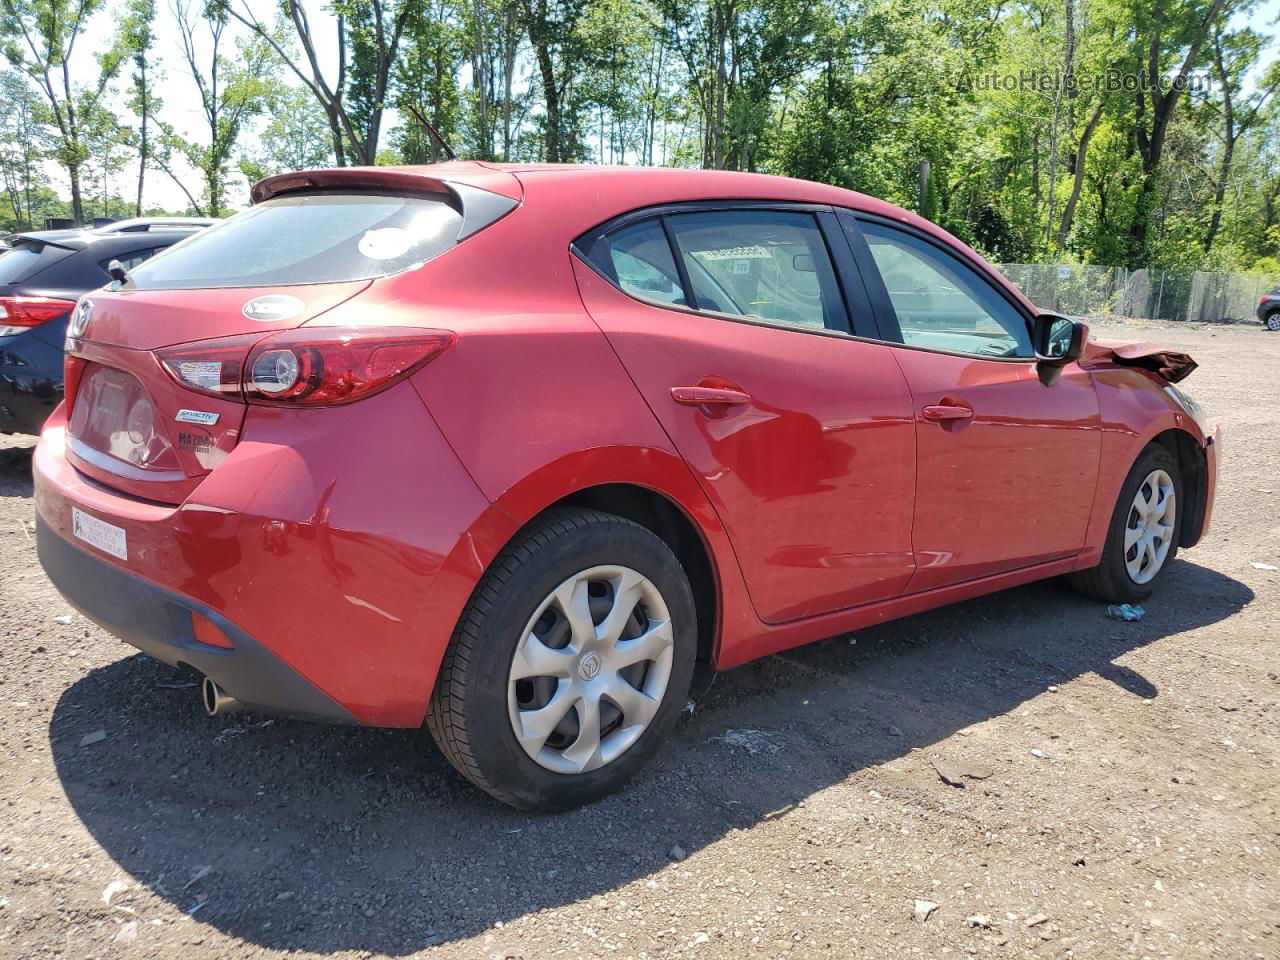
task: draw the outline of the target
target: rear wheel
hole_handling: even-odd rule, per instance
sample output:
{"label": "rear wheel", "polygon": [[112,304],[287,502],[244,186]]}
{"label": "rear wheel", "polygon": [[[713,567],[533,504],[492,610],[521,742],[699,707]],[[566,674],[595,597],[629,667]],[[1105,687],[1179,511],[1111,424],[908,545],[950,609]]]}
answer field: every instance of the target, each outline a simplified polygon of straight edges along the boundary
{"label": "rear wheel", "polygon": [[525,809],[559,810],[591,802],[622,786],[657,751],[686,701],[696,654],[695,608],[687,577],[667,545],[647,529],[620,517],[593,511],[565,511],[550,516],[503,551],[476,590],[461,619],[442,664],[427,716],[428,727],[443,753],[465,777],[500,800]]}
{"label": "rear wheel", "polygon": [[1072,584],[1081,592],[1113,603],[1136,602],[1148,597],[1175,557],[1180,524],[1178,515],[1182,486],[1176,460],[1166,448],[1153,444],[1143,451],[1127,477],[1114,512],[1099,565],[1072,575]]}
{"label": "rear wheel", "polygon": [[1266,317],[1264,323],[1267,329],[1273,332],[1280,331],[1280,310],[1272,310]]}

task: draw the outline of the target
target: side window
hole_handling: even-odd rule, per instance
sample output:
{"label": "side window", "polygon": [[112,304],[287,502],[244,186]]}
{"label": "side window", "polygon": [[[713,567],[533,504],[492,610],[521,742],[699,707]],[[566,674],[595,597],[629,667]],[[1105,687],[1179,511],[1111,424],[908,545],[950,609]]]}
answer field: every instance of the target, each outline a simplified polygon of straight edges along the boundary
{"label": "side window", "polygon": [[885,285],[906,345],[992,357],[1034,357],[1029,331],[1023,316],[970,268],[929,243],[903,231],[869,222],[859,224]]}
{"label": "side window", "polygon": [[670,215],[669,220],[699,309],[741,315],[792,326],[815,329],[846,329],[845,312],[823,237],[814,217],[809,213],[741,210]]}
{"label": "side window", "polygon": [[664,231],[659,220],[655,219],[628,226],[606,237],[606,246],[613,270],[619,285],[625,292],[640,298],[674,304],[684,305],[685,299],[675,262]]}
{"label": "side window", "polygon": [[111,259],[118,259],[121,264],[126,271],[131,271],[136,267],[153,256],[157,251],[154,249],[144,249],[146,250],[135,251],[117,258],[110,258],[102,263],[101,265],[104,270]]}

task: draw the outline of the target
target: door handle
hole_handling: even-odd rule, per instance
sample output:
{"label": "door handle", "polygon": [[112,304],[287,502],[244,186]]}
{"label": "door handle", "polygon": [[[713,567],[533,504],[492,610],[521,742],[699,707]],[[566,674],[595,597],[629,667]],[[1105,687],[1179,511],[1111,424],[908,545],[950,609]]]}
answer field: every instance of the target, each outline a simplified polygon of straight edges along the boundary
{"label": "door handle", "polygon": [[973,418],[973,411],[970,407],[958,404],[939,404],[925,406],[921,411],[924,418],[930,421],[939,422],[966,420]]}
{"label": "door handle", "polygon": [[726,407],[746,404],[750,402],[750,395],[740,390],[699,386],[677,386],[671,388],[672,399],[678,404],[696,407]]}

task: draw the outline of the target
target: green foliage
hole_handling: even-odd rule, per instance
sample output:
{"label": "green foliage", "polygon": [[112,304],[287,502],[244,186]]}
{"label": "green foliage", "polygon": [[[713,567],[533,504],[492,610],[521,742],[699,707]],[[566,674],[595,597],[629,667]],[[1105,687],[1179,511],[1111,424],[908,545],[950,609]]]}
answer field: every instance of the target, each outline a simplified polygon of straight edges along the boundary
{"label": "green foliage", "polygon": [[248,181],[253,182],[276,173],[326,167],[332,158],[330,132],[325,116],[307,92],[299,88],[281,86],[273,91],[266,105],[266,111],[271,119],[252,145],[242,147],[239,159],[240,170]]}
{"label": "green foliage", "polygon": [[72,62],[73,51],[90,22],[104,7],[106,0],[0,0],[0,43],[5,57],[12,66],[29,77],[46,99],[48,126],[56,130],[51,156],[67,170],[71,193],[72,217],[78,222],[84,221],[80,172],[89,155],[81,128],[82,118],[98,109],[103,93],[119,67],[121,58],[111,50],[99,58],[99,74],[93,83],[82,83]]}
{"label": "green foliage", "polygon": [[[230,212],[226,203],[227,181],[242,130],[251,119],[262,112],[279,92],[278,80],[271,73],[273,57],[269,41],[255,34],[234,40],[232,56],[227,54],[228,11],[221,3],[207,3],[198,8],[194,0],[174,0],[185,64],[198,92],[206,129],[204,138],[189,138],[169,124],[161,124],[161,150],[158,163],[182,188],[197,211],[207,216],[221,216]],[[201,173],[203,180],[203,197],[197,198],[173,171],[172,157],[176,154]]]}
{"label": "green foliage", "polygon": [[[182,187],[196,212],[225,212],[235,205],[231,183],[291,168],[347,163],[434,162],[442,153],[413,115],[419,112],[463,157],[483,160],[648,163],[767,172],[838,184],[889,200],[934,220],[993,259],[1195,269],[1280,269],[1280,69],[1272,33],[1248,19],[1258,0],[1184,0],[1174,5],[1132,0],[365,0],[0,0],[1,46],[17,69],[0,106],[1,218],[23,223],[37,215],[51,162],[66,170],[77,214],[113,208],[116,181],[137,169],[139,208],[147,169],[155,165]],[[61,65],[91,17],[110,8],[115,36],[97,55],[96,75],[75,58],[79,73],[63,84]],[[162,80],[165,71],[194,86],[204,125],[198,135],[173,117],[187,90]],[[156,49],[156,17],[173,17],[184,40],[180,56]],[[121,96],[105,96],[120,75]],[[336,69],[324,51],[342,52]]]}
{"label": "green foliage", "polygon": [[45,216],[54,215],[47,212],[48,205],[53,196],[42,168],[49,149],[49,133],[42,117],[42,103],[25,77],[13,70],[0,70],[0,179],[4,192],[0,200],[0,234],[35,227]]}
{"label": "green foliage", "polygon": [[419,111],[447,143],[455,141],[459,132],[463,110],[463,96],[457,77],[466,53],[466,30],[458,8],[449,0],[434,0],[415,8],[406,25],[403,49],[395,74],[398,107],[407,114],[395,137],[395,144],[404,163],[430,163],[445,159],[437,146],[412,115],[411,110]]}

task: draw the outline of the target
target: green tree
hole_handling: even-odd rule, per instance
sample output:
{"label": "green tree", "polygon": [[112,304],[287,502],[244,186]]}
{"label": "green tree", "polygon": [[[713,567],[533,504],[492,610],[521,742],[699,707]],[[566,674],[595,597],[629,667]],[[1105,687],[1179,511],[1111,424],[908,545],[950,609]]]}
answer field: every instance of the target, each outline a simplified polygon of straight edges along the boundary
{"label": "green tree", "polygon": [[271,96],[267,109],[271,119],[256,140],[255,149],[241,151],[240,168],[245,177],[252,182],[277,173],[325,167],[332,159],[328,124],[324,115],[308,91],[297,87],[282,87]]}
{"label": "green tree", "polygon": [[67,172],[70,185],[72,216],[77,225],[84,222],[81,173],[87,154],[81,128],[81,115],[94,109],[120,66],[120,57],[113,51],[100,58],[98,76],[86,85],[75,76],[71,62],[78,42],[92,18],[102,10],[105,0],[0,0],[0,26],[4,27],[3,51],[11,65],[32,77],[46,97],[51,118],[58,134],[55,150],[56,158]]}
{"label": "green tree", "polygon": [[302,0],[281,0],[280,9],[302,53],[298,55],[275,25],[259,19],[245,0],[217,0],[227,15],[242,23],[261,39],[312,94],[328,119],[335,162],[340,167],[350,162],[367,166],[376,163],[384,113],[401,43],[408,21],[418,8],[417,0],[331,0],[338,52],[337,79],[327,78],[320,66],[316,35]]}
{"label": "green tree", "polygon": [[462,92],[463,110],[463,150],[468,157],[479,160],[511,159],[518,130],[528,110],[531,97],[515,88],[518,56],[525,33],[519,14],[518,0],[464,0],[463,18],[471,82]]}
{"label": "green tree", "polygon": [[[229,20],[225,7],[216,3],[198,4],[199,0],[174,0],[173,9],[178,27],[184,61],[198,91],[208,137],[201,140],[188,139],[169,125],[163,125],[163,142],[167,155],[158,162],[183,190],[195,210],[202,215],[220,216],[227,212],[226,191],[229,168],[245,123],[264,110],[276,90],[269,73],[273,60],[270,44],[257,35],[238,41],[229,52],[227,32]],[[203,199],[197,197],[176,174],[171,159],[175,150],[200,172],[204,182]]]}
{"label": "green tree", "polygon": [[134,143],[138,157],[138,173],[134,216],[142,216],[145,180],[152,153],[151,133],[152,119],[164,106],[154,90],[158,80],[155,53],[156,38],[154,28],[157,11],[155,0],[125,0],[122,19],[118,22],[115,44],[117,54],[125,57],[132,63],[126,104],[139,120]]}
{"label": "green tree", "polygon": [[0,208],[1,233],[35,226],[39,199],[48,187],[41,169],[48,138],[47,128],[39,119],[41,103],[26,77],[16,71],[0,70],[0,179],[3,185],[4,206]]}
{"label": "green tree", "polygon": [[548,162],[570,162],[584,158],[578,102],[574,95],[573,84],[583,63],[585,52],[578,25],[589,5],[589,0],[520,0],[519,15],[529,40],[540,86],[542,112],[538,119],[541,128],[542,158]]}
{"label": "green tree", "polygon": [[397,147],[405,163],[430,163],[442,159],[438,146],[412,116],[411,110],[419,111],[447,142],[455,141],[461,124],[464,101],[457,77],[466,53],[466,29],[459,9],[449,0],[429,0],[416,10],[407,24],[402,53],[395,72],[396,101],[402,112],[407,112],[397,137]]}

